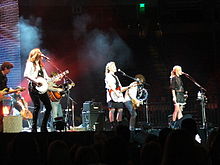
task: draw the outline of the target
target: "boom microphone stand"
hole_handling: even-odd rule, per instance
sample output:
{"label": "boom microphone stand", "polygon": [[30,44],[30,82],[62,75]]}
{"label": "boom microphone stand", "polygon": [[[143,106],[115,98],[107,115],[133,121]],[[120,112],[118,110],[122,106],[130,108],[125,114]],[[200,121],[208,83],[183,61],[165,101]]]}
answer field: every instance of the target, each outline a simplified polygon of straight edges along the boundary
{"label": "boom microphone stand", "polygon": [[193,79],[189,74],[185,73],[182,74],[184,75],[189,79],[197,86],[200,88],[200,92],[199,90],[197,98],[200,102],[202,113],[202,129],[207,129],[207,124],[206,115],[206,111],[205,107],[207,102],[207,97],[206,99],[205,92],[208,91],[204,88]]}
{"label": "boom microphone stand", "polygon": [[[118,69],[118,72],[122,73],[122,75],[134,80],[135,81],[140,82],[140,80],[135,78],[128,75],[124,72],[122,70]],[[141,83],[149,86],[151,85],[145,82],[143,82]]]}

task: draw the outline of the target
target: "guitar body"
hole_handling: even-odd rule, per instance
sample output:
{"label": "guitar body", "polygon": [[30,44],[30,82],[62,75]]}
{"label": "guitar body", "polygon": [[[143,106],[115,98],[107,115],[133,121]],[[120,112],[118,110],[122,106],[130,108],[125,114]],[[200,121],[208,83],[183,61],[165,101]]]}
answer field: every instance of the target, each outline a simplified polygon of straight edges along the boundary
{"label": "guitar body", "polygon": [[[39,93],[39,94],[43,94],[47,92],[48,90],[48,85],[49,87],[48,83],[46,79],[42,77],[37,77],[36,81],[32,81],[36,84],[36,87],[35,87]],[[59,78],[69,73],[69,71],[67,70],[63,72],[62,73],[57,75],[54,77],[52,77],[51,81],[55,81],[54,80]],[[42,85],[37,85],[37,84],[41,84]]]}
{"label": "guitar body", "polygon": [[48,95],[50,99],[52,102],[56,102],[60,100],[62,98],[62,94],[60,92],[52,91],[48,91]]}
{"label": "guitar body", "polygon": [[123,93],[119,90],[115,90],[119,93],[117,94],[112,90],[108,91],[110,92],[110,96],[114,102],[124,102],[124,98]]}
{"label": "guitar body", "polygon": [[133,99],[131,100],[133,108],[136,109],[142,105],[143,105],[143,101],[140,101],[140,102]]}
{"label": "guitar body", "polygon": [[24,109],[20,111],[20,113],[24,120],[25,119],[32,119],[33,117],[32,113],[27,109]]}
{"label": "guitar body", "polygon": [[47,79],[45,79],[42,77],[37,77],[36,83],[39,83],[43,85],[39,86],[36,86],[37,91],[38,89],[39,94],[43,94],[47,92],[48,88],[48,84],[46,80]]}
{"label": "guitar body", "polygon": [[23,119],[27,120],[25,119],[32,119],[33,117],[32,112],[28,110],[28,104],[24,99],[22,96],[21,99],[16,102],[21,106],[22,111],[21,109],[20,113],[23,118]]}

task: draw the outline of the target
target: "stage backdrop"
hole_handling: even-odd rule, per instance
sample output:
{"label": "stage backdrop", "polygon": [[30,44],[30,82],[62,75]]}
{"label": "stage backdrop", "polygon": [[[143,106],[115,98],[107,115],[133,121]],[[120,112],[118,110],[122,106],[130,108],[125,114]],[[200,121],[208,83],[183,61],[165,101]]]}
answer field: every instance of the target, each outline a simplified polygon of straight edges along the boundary
{"label": "stage backdrop", "polygon": [[0,24],[0,64],[1,64],[6,61],[10,62],[14,64],[14,68],[8,76],[8,87],[12,87],[13,88],[19,85],[21,81],[21,66],[20,45],[20,39],[18,23],[19,19],[19,15],[18,2],[17,0],[1,0],[0,9],[0,17],[1,15]]}

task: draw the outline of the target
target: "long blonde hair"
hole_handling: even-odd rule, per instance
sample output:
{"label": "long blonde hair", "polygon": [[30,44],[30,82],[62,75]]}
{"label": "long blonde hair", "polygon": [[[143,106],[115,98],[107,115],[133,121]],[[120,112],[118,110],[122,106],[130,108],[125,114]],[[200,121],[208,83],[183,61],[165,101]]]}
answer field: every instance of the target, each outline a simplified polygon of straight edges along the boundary
{"label": "long blonde hair", "polygon": [[43,67],[44,66],[42,60],[41,55],[42,53],[39,48],[35,48],[31,50],[29,54],[28,61],[32,62],[35,68],[36,66],[36,61],[39,60],[39,65]]}
{"label": "long blonde hair", "polygon": [[106,64],[105,71],[105,75],[110,72],[110,68],[114,65],[115,65],[115,62],[111,62],[113,61],[109,62]]}
{"label": "long blonde hair", "polygon": [[180,70],[182,70],[182,67],[178,65],[175,65],[172,70],[171,73],[170,78],[175,77],[173,76],[178,76],[177,72]]}

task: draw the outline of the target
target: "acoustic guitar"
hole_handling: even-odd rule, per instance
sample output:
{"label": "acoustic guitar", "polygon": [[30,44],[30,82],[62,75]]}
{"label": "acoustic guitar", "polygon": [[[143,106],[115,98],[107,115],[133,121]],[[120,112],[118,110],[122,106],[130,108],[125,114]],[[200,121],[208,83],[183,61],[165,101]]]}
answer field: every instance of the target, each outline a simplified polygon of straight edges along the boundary
{"label": "acoustic guitar", "polygon": [[21,106],[22,110],[21,109],[20,113],[24,120],[25,118],[25,120],[28,119],[32,119],[33,117],[32,113],[30,113],[32,112],[28,110],[28,104],[24,99],[22,96],[21,99],[18,101],[16,102]]}
{"label": "acoustic guitar", "polygon": [[117,95],[113,90],[109,90],[109,92],[111,99],[115,102],[124,102],[124,98],[123,94],[120,89],[117,88],[116,91],[117,91]]}
{"label": "acoustic guitar", "polygon": [[[65,94],[65,92],[63,91],[61,92],[48,90],[47,94],[48,94],[49,97],[52,102],[58,102]],[[68,84],[68,90],[75,86],[75,83],[70,83],[72,84]]]}
{"label": "acoustic guitar", "polygon": [[[39,94],[43,94],[47,92],[48,90],[48,83],[46,79],[42,77],[37,77],[35,81],[31,80],[35,85],[36,83],[36,87],[35,87],[37,90]],[[69,73],[69,70],[67,70],[63,72],[53,77],[52,77],[50,81],[54,81],[54,80],[63,76]]]}

